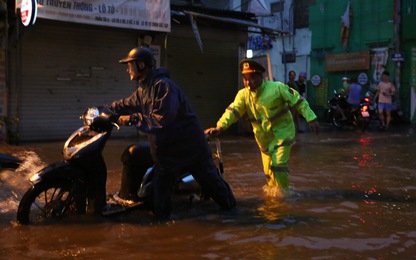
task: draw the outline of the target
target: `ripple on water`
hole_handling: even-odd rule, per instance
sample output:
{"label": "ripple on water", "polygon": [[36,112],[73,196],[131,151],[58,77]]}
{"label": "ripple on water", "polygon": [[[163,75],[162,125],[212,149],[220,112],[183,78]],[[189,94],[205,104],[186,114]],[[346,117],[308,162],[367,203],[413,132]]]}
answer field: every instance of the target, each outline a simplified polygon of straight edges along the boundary
{"label": "ripple on water", "polygon": [[336,248],[350,250],[359,252],[363,251],[372,250],[376,250],[384,248],[401,242],[399,238],[396,234],[390,236],[385,238],[367,238],[350,238],[352,237],[337,238],[329,239],[331,238],[313,237],[300,237],[288,236],[283,238],[276,246],[282,247],[289,246],[305,247],[311,249],[327,249]]}

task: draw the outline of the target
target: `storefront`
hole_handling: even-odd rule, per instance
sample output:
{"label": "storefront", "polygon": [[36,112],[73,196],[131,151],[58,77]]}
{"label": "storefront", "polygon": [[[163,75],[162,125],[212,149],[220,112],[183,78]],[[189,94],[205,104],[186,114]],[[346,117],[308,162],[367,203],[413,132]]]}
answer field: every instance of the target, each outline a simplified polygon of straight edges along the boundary
{"label": "storefront", "polygon": [[[8,116],[19,120],[13,128],[20,141],[53,140],[64,140],[72,131],[81,125],[79,117],[88,107],[111,103],[113,100],[125,97],[135,90],[135,82],[130,81],[125,66],[119,64],[118,60],[125,56],[130,49],[147,41],[156,53],[158,64],[165,66],[170,70],[172,78],[184,89],[195,109],[204,128],[213,125],[233,98],[238,88],[238,61],[242,57],[241,50],[247,39],[247,32],[243,30],[236,30],[232,27],[198,26],[200,42],[189,24],[172,24],[171,32],[133,29],[40,18],[38,17],[35,23],[26,27],[19,25],[19,33],[8,47],[9,63],[8,81],[11,89],[8,98]],[[136,130],[132,128],[125,128],[114,135],[136,135]]]}

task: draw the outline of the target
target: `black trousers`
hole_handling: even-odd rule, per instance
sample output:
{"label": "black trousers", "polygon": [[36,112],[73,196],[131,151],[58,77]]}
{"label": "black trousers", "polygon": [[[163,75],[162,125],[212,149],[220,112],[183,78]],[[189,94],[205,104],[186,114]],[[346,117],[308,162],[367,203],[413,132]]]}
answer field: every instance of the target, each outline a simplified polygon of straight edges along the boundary
{"label": "black trousers", "polygon": [[153,211],[157,219],[161,220],[165,220],[169,218],[172,208],[171,195],[176,182],[181,174],[188,172],[192,173],[193,177],[201,187],[204,192],[210,197],[223,209],[231,209],[236,205],[236,201],[232,191],[229,185],[220,174],[211,155],[189,163],[180,162],[177,160],[178,154],[175,154],[171,157],[167,155],[161,156],[157,160],[153,160],[151,155],[150,146],[146,143],[141,143],[127,147],[122,156],[123,166],[122,180],[119,195],[121,198],[130,199],[137,197],[137,191],[144,175],[148,168],[154,165],[152,200],[152,205]]}
{"label": "black trousers", "polygon": [[210,197],[223,209],[230,209],[236,206],[236,200],[230,187],[220,174],[214,162],[212,157],[211,157],[194,164],[189,167],[182,168],[182,165],[174,164],[165,165],[160,163],[156,163],[154,170],[155,170],[153,178],[153,210],[157,219],[162,220],[170,219],[169,218],[171,211],[171,195],[174,184],[178,177],[178,173],[190,172],[205,193]]}
{"label": "black trousers", "polygon": [[124,199],[134,200],[137,199],[137,194],[139,187],[144,175],[149,168],[154,165],[154,162],[151,155],[150,150],[150,146],[146,143],[139,143],[132,145],[128,146],[124,151],[121,158],[123,165],[121,184],[119,192],[119,196]]}

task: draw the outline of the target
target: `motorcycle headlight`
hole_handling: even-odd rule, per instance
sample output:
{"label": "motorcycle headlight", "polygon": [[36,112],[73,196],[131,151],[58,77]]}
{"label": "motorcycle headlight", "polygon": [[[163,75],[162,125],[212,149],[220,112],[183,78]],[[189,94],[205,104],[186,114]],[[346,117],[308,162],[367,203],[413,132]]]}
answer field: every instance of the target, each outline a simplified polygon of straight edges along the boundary
{"label": "motorcycle headlight", "polygon": [[99,116],[99,112],[98,108],[94,107],[92,108],[88,108],[86,112],[83,114],[82,118],[84,121],[84,125],[86,125],[90,126],[95,118]]}

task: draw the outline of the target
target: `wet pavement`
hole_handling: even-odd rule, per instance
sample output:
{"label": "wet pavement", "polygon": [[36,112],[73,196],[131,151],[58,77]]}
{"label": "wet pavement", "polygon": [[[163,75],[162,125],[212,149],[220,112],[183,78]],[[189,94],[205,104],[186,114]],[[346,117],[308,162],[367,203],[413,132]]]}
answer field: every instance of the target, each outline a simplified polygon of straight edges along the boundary
{"label": "wet pavement", "polygon": [[[64,142],[32,143],[10,148],[17,155],[26,159],[26,163],[18,173],[6,172],[1,173],[0,192],[0,254],[6,259],[71,259],[75,257],[82,259],[140,259],[335,259],[413,259],[416,251],[416,166],[414,147],[416,143],[416,127],[408,125],[393,126],[387,131],[380,132],[374,125],[364,133],[348,128],[336,130],[322,122],[322,132],[318,135],[308,132],[297,136],[297,144],[293,147],[290,165],[291,196],[283,198],[275,195],[271,189],[263,189],[265,181],[257,146],[251,136],[222,136],[221,141],[225,172],[225,178],[230,184],[238,201],[238,211],[230,213],[220,212],[213,201],[200,201],[189,206],[181,196],[174,196],[174,221],[166,224],[156,224],[148,212],[137,210],[109,218],[93,219],[86,216],[51,225],[37,227],[15,225],[15,215],[19,198],[30,185],[27,180],[31,172],[61,158],[61,150]],[[110,139],[104,151],[108,169],[108,192],[118,191],[121,169],[120,154],[135,139]]]}

